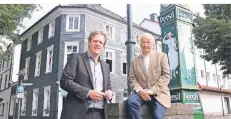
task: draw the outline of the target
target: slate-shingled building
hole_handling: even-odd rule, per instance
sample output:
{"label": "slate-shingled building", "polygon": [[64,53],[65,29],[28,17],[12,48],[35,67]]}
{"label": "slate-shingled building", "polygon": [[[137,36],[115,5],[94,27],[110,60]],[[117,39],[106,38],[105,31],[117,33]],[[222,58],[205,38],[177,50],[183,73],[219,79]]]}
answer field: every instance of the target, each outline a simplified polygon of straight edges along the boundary
{"label": "slate-shingled building", "polygon": [[[107,34],[109,39],[106,46],[105,53],[101,55],[103,60],[110,64],[112,88],[116,93],[114,102],[119,102],[123,101],[123,91],[127,88],[126,71],[126,49],[125,42],[127,38],[127,28],[126,19],[104,8],[97,4],[94,5],[90,4],[87,5],[83,4],[76,4],[64,6],[59,5],[54,8],[29,28],[20,35],[24,40],[22,44],[20,70],[23,70],[28,74],[23,77],[23,83],[33,83],[33,86],[27,87],[25,93],[21,108],[21,115],[20,119],[59,119],[63,103],[66,93],[59,87],[59,81],[64,67],[70,54],[74,52],[85,52],[88,48],[88,37],[91,32],[97,30],[104,30]],[[133,38],[136,42],[136,54],[140,53],[139,44],[139,35],[145,32],[151,33],[154,37],[158,38],[159,36],[138,25],[133,24]],[[8,117],[12,119],[12,116]]]}

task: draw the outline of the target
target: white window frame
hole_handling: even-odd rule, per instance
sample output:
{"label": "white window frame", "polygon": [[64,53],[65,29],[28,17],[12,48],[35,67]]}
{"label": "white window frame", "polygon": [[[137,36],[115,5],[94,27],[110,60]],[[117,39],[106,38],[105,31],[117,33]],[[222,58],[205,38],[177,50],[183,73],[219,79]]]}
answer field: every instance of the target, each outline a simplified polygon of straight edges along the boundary
{"label": "white window frame", "polygon": [[[55,34],[55,20],[51,21],[49,24],[49,28],[48,39],[54,36]],[[54,23],[54,29],[52,26]]]}
{"label": "white window frame", "polygon": [[[105,62],[106,60],[107,59],[113,60],[112,61],[112,72],[110,73],[115,73],[115,50],[107,49],[105,51]],[[112,53],[112,58],[110,59],[109,57],[108,59],[106,55],[107,51],[108,52]]]}
{"label": "white window frame", "polygon": [[24,69],[25,71],[24,74],[25,72],[24,76],[24,80],[27,80],[29,75],[29,71],[30,61],[30,57],[29,57],[25,59],[25,69]]}
{"label": "white window frame", "polygon": [[27,51],[31,50],[32,44],[32,36],[30,36],[29,38],[28,36],[27,47]]}
{"label": "white window frame", "polygon": [[211,80],[211,76],[210,72],[206,72],[207,80],[210,81]]}
{"label": "white window frame", "polygon": [[126,74],[124,74],[123,73],[123,63],[127,63],[127,58],[126,53],[122,53],[121,56],[121,74],[125,76],[126,75],[127,75],[127,65],[126,66]]}
{"label": "white window frame", "polygon": [[79,51],[79,41],[67,41],[63,43],[65,44],[64,58],[64,62],[63,69],[65,67],[67,60],[67,54],[71,54],[73,52],[68,52],[68,51],[67,47],[70,46],[77,46],[77,54]]}
{"label": "white window frame", "polygon": [[[107,35],[108,40],[115,40],[115,27],[111,25],[106,24],[105,27],[105,31]],[[110,37],[107,31],[107,25],[109,28],[110,26],[112,30],[111,35]]]}
{"label": "white window frame", "polygon": [[[42,51],[41,51],[37,53],[36,54],[36,58],[35,71],[35,77],[38,77],[40,74],[41,65]],[[40,64],[37,63],[41,62],[40,63]],[[39,70],[38,68],[39,66]]]}
{"label": "white window frame", "polygon": [[15,109],[15,105],[16,95],[11,95],[10,102],[10,107],[9,105],[10,110],[9,111],[9,115],[13,115]]}
{"label": "white window frame", "polygon": [[[43,109],[43,116],[49,116],[50,110],[50,101],[51,103],[50,98],[51,90],[51,86],[48,86],[44,87],[44,96]],[[49,94],[47,94],[47,91],[49,91]],[[47,112],[48,110],[48,114]]]}
{"label": "white window frame", "polygon": [[[136,34],[134,35],[135,39],[134,37],[136,44],[135,46],[138,47],[140,46],[140,39],[139,35]],[[154,43],[153,42],[153,44],[154,44]],[[153,46],[153,48],[154,48],[154,47]]]}
{"label": "white window frame", "polygon": [[213,82],[217,83],[216,74],[214,73],[212,73],[212,76]]}
{"label": "white window frame", "polygon": [[[53,72],[52,71],[53,62],[53,58],[54,50],[53,51],[54,45],[52,45],[47,48],[47,53],[46,66],[46,74],[49,73]],[[51,57],[51,67],[49,67],[49,60]],[[49,56],[49,52],[52,51],[52,53],[50,57]]]}
{"label": "white window frame", "polygon": [[121,29],[120,34],[121,43],[125,45],[125,43],[127,39],[127,32],[125,30]]}
{"label": "white window frame", "polygon": [[[73,32],[78,31],[79,33],[80,29],[80,17],[81,19],[80,15],[67,15],[66,18],[66,31],[69,32]],[[72,28],[73,27],[71,30],[69,27],[69,23],[70,25],[69,18],[72,17],[73,17],[73,24]],[[74,27],[75,20],[74,22],[75,19],[74,18],[75,18],[78,17],[78,22],[77,20],[78,26],[78,27],[76,30]]]}
{"label": "white window frame", "polygon": [[38,41],[37,45],[41,44],[43,41],[43,33],[44,29],[43,28],[39,30],[38,33]]}
{"label": "white window frame", "polygon": [[32,107],[32,116],[37,116],[38,110],[38,102],[39,92],[39,88],[35,88],[37,89],[33,89],[33,94]]}
{"label": "white window frame", "polygon": [[[24,94],[24,96],[22,100],[21,109],[21,116],[25,116],[26,112],[26,108],[27,95],[27,91],[25,91]],[[22,108],[24,108],[25,106],[25,109]],[[23,112],[24,110],[24,114]]]}

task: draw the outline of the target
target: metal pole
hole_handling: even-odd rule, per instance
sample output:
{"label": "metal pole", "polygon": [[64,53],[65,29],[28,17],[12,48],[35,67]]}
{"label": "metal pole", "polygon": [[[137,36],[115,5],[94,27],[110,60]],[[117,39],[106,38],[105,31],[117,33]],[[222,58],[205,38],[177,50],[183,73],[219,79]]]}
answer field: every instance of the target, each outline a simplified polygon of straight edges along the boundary
{"label": "metal pole", "polygon": [[[15,112],[15,118],[13,119],[20,119],[21,109],[22,98],[17,98],[18,103],[16,103]],[[19,77],[18,86],[21,86],[22,84],[22,80],[23,76],[22,78],[23,74],[21,71],[19,74]],[[17,96],[17,93],[16,94]]]}
{"label": "metal pole", "polygon": [[132,39],[132,20],[131,9],[131,5],[129,4],[127,4],[127,36],[128,34],[127,41],[126,40],[125,44],[127,47],[127,84],[128,94],[130,94],[131,90],[129,83],[129,76],[130,68],[131,60],[134,56],[134,49],[135,43]]}

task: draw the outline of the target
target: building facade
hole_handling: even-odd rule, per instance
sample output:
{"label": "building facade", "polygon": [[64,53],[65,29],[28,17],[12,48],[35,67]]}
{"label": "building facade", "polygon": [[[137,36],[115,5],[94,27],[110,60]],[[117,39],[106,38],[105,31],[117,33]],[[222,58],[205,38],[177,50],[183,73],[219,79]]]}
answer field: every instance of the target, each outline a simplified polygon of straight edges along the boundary
{"label": "building facade", "polygon": [[11,84],[16,81],[18,77],[16,74],[18,73],[20,56],[21,45],[14,45],[14,47],[11,43],[7,48],[7,50],[4,54],[5,57],[2,57],[0,61],[0,119],[8,119],[9,111],[10,100],[11,94]]}
{"label": "building facade", "polygon": [[[37,118],[44,119],[59,119],[61,113],[62,105],[65,100],[66,92],[60,88],[59,83],[64,67],[71,53],[85,52],[88,48],[88,37],[91,32],[97,30],[102,30],[107,33],[108,39],[105,51],[101,57],[104,60],[110,65],[112,89],[115,93],[115,96],[113,102],[123,102],[123,98],[126,94],[127,84],[126,76],[127,72],[126,55],[126,49],[125,42],[127,38],[127,29],[126,20],[122,17],[98,5],[92,5],[78,5],[58,6],[54,8],[37,22],[20,35],[24,40],[22,44],[20,71],[24,71],[25,75],[23,77],[23,83],[31,83],[34,85],[25,88],[24,98],[22,100],[21,111],[21,115],[20,119],[26,119],[28,118],[33,119]],[[135,51],[136,55],[140,53],[139,44],[139,35],[145,32],[150,32],[155,38],[160,36],[138,25],[133,24],[133,38],[136,42]],[[11,97],[14,97],[13,92]]]}

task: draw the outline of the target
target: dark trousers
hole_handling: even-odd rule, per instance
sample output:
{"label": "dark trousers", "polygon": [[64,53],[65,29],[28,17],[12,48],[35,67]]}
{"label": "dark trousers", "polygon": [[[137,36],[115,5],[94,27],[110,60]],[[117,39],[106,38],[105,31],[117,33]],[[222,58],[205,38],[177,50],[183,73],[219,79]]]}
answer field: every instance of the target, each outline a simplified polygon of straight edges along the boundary
{"label": "dark trousers", "polygon": [[127,119],[141,119],[140,111],[140,107],[145,104],[147,104],[150,109],[151,107],[151,111],[152,117],[154,119],[164,119],[164,114],[166,110],[166,108],[156,100],[152,95],[151,100],[152,101],[143,101],[139,95],[138,93],[134,92],[133,94],[129,95],[129,96],[126,102],[126,109]]}
{"label": "dark trousers", "polygon": [[86,114],[84,119],[105,119],[104,114],[104,110],[102,109],[90,109],[92,108],[88,109],[87,113]]}

